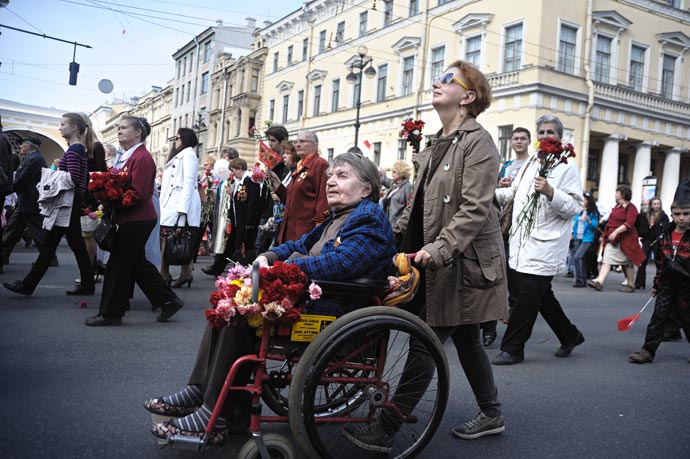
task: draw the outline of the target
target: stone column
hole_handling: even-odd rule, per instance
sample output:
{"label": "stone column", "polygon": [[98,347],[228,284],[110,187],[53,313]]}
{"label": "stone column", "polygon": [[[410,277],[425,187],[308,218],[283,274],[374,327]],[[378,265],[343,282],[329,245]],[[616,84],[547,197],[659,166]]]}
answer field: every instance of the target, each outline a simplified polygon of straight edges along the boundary
{"label": "stone column", "polygon": [[642,142],[635,144],[636,151],[634,165],[632,183],[632,202],[638,209],[641,209],[642,183],[644,178],[649,174],[651,165],[651,154],[652,142]]}
{"label": "stone column", "polygon": [[608,211],[615,206],[615,190],[618,184],[619,146],[620,141],[626,138],[618,135],[613,135],[606,138],[601,156],[601,163],[599,179],[598,196],[598,201],[602,207]]}
{"label": "stone column", "polygon": [[662,201],[663,209],[668,213],[670,213],[670,209],[676,189],[679,183],[681,151],[679,148],[674,148],[666,151],[665,156],[663,173],[660,196]]}

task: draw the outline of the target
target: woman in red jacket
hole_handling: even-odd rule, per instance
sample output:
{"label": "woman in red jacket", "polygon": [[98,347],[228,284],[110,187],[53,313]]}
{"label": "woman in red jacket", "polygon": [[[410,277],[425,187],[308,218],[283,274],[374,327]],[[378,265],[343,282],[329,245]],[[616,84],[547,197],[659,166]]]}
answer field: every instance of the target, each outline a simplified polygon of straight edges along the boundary
{"label": "woman in red jacket", "polygon": [[617,204],[609,215],[603,237],[604,248],[602,264],[597,279],[587,281],[587,285],[598,291],[602,291],[604,283],[612,265],[619,265],[625,269],[627,284],[621,291],[629,293],[634,291],[634,266],[639,266],[645,258],[644,253],[640,247],[635,224],[638,214],[637,208],[631,203],[632,191],[628,185],[618,185],[615,197]]}
{"label": "woman in red jacket", "polygon": [[328,162],[319,156],[318,149],[318,138],[313,132],[307,131],[299,132],[295,144],[299,161],[296,168],[292,174],[292,180],[287,189],[275,174],[271,175],[275,192],[284,204],[285,208],[278,238],[278,245],[288,241],[296,240],[316,227],[319,222],[314,221],[314,217],[319,217],[329,208],[326,197],[326,182],[328,178],[326,172],[329,166]]}
{"label": "woman in red jacket", "polygon": [[145,245],[149,235],[156,225],[158,218],[152,199],[156,166],[144,143],[151,130],[147,120],[141,117],[125,116],[118,125],[118,140],[122,148],[113,165],[122,173],[127,174],[127,189],[135,191],[132,204],[126,207],[114,206],[114,220],[118,226],[105,274],[99,313],[86,319],[86,326],[114,326],[122,324],[122,318],[127,309],[129,296],[134,281],[138,284],[155,309],[159,307],[163,310],[157,318],[158,322],[165,322],[183,306],[182,300],[178,298],[163,279],[158,270],[145,256]]}

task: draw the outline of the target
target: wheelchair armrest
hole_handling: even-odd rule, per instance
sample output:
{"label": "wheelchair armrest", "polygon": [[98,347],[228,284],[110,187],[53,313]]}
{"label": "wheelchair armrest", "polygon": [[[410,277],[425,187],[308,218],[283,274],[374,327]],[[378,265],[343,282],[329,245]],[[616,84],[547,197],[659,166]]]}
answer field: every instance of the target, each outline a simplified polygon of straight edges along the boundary
{"label": "wheelchair armrest", "polygon": [[387,282],[384,278],[380,280],[376,279],[359,278],[346,281],[326,280],[313,280],[322,290],[322,295],[326,297],[329,296],[381,296],[384,292],[387,286]]}

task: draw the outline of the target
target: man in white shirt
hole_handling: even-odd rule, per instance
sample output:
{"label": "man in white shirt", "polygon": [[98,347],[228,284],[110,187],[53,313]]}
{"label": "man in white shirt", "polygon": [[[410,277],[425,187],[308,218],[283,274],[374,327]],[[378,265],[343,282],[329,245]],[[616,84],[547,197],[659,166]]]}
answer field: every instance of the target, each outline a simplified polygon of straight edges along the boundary
{"label": "man in white shirt", "polygon": [[[554,354],[558,357],[568,357],[574,348],[584,342],[584,337],[566,316],[552,290],[551,283],[554,276],[566,270],[566,262],[573,217],[582,211],[584,203],[579,173],[575,165],[560,163],[545,177],[539,177],[540,162],[535,156],[526,164],[523,178],[507,188],[497,188],[496,195],[501,204],[514,197],[513,226],[509,240],[510,247],[509,266],[516,272],[517,288],[516,303],[501,344],[501,352],[491,362],[496,365],[512,365],[523,361],[525,343],[529,338],[539,312],[560,340],[561,346]],[[563,133],[563,125],[556,116],[544,115],[537,120],[538,141],[548,137],[560,140]],[[527,231],[524,223],[518,224],[520,214],[533,192],[539,193],[540,202],[533,228]]]}

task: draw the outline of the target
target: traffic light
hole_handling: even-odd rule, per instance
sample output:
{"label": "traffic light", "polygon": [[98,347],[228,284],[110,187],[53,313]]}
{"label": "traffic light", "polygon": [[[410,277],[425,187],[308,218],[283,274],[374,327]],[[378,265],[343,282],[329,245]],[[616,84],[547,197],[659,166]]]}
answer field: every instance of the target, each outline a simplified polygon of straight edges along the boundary
{"label": "traffic light", "polygon": [[79,64],[73,61],[74,62],[70,62],[69,67],[70,76],[69,79],[69,85],[77,85],[77,78],[80,66]]}

